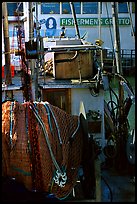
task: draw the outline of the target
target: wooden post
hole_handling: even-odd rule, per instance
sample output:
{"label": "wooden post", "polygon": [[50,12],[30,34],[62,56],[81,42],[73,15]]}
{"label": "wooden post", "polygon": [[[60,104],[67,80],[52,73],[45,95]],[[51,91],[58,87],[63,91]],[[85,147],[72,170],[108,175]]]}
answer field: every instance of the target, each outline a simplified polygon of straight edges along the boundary
{"label": "wooden post", "polygon": [[[4,69],[5,75],[4,73],[5,77],[5,84],[7,85],[11,85],[12,83],[11,69],[10,54],[10,49],[9,34],[8,20],[7,7],[7,2],[2,2],[2,9],[3,25],[4,38],[4,42],[5,58],[5,65]],[[7,98],[9,99],[13,99],[13,92],[12,90],[8,91],[10,90],[6,91],[6,100]]]}

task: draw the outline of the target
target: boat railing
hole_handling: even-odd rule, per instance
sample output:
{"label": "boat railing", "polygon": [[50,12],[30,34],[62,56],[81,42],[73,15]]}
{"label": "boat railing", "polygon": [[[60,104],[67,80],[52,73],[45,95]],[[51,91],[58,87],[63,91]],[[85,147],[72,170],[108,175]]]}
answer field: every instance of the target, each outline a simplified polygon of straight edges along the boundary
{"label": "boat railing", "polygon": [[[122,66],[123,72],[125,72],[134,71],[135,69],[135,49],[121,49],[121,56]],[[114,55],[113,50],[109,49],[104,52],[104,54],[105,52],[103,60],[104,64],[104,69],[107,70],[111,71],[112,67],[113,67]]]}

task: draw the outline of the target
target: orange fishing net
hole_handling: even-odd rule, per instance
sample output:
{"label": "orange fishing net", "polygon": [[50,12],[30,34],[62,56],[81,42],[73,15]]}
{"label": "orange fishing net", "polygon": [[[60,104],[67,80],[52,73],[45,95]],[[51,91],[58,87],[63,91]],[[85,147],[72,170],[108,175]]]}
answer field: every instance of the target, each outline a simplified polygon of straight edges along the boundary
{"label": "orange fishing net", "polygon": [[42,191],[54,194],[57,198],[62,199],[69,195],[72,189],[75,185],[78,178],[78,170],[81,163],[83,143],[82,142],[82,133],[79,118],[78,116],[73,116],[68,114],[64,111],[46,102],[26,102],[22,104],[18,102],[8,101],[2,104],[2,172],[3,176],[7,176],[15,177],[17,181],[22,182],[30,190]]}

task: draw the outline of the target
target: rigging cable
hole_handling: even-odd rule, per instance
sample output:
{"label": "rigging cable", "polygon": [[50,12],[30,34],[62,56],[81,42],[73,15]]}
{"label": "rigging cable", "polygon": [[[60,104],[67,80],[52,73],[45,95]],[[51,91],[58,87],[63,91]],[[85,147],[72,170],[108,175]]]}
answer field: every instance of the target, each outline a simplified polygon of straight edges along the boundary
{"label": "rigging cable", "polygon": [[[103,48],[102,50],[101,46],[104,42],[101,39],[101,2],[98,2],[98,14],[99,30],[99,34],[98,38],[100,39],[96,39],[95,44],[97,45],[95,46],[100,46],[101,49],[97,50],[96,51],[95,55],[94,56],[94,65],[93,65],[97,72],[95,76],[92,78],[97,80],[96,81],[95,87],[91,88],[90,89],[91,94],[94,96],[98,96],[99,92],[99,86],[100,82],[102,79],[103,62]],[[98,60],[98,55],[100,59],[99,60],[101,65],[99,65]]]}
{"label": "rigging cable", "polygon": [[[101,42],[101,11],[102,3],[100,2],[98,2],[98,9],[99,7],[98,11],[99,17],[98,16],[99,24],[99,39]],[[101,63],[101,67],[103,71],[103,64],[104,66],[103,59],[103,51],[101,48],[100,52],[101,56],[100,55]],[[103,41],[102,42],[103,44]]]}
{"label": "rigging cable", "polygon": [[[109,22],[109,28],[111,40],[112,45],[112,49],[113,57],[112,55],[113,59],[113,68],[115,66],[115,62],[114,57],[115,56],[114,45],[113,40],[111,26]],[[108,19],[109,19],[109,15],[108,11],[107,2],[106,3],[106,10]]]}
{"label": "rigging cable", "polygon": [[135,41],[135,31],[134,30],[132,18],[130,6],[130,2],[127,2],[127,6],[130,19],[131,29],[132,35]]}

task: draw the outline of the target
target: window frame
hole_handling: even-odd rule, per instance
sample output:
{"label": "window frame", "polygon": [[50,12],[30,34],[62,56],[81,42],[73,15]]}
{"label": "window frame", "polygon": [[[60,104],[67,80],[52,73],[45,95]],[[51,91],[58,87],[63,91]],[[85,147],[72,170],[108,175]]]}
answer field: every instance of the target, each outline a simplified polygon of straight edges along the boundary
{"label": "window frame", "polygon": [[[54,15],[58,14],[67,15],[72,15],[71,8],[70,8],[68,13],[63,13],[63,4],[67,4],[65,3],[69,4],[69,2],[41,2],[41,14],[45,15],[50,14],[56,14]],[[76,14],[84,14],[84,15],[88,14],[86,15],[91,14],[98,14],[98,8],[99,10],[98,3],[99,2],[74,2],[74,8],[76,8],[75,4],[76,5],[78,3],[80,3],[80,8],[78,13],[76,9]],[[54,4],[57,3],[58,5],[58,12],[52,12],[54,13],[46,12],[42,12],[42,8],[43,4],[47,4],[52,5],[50,4]],[[90,4],[95,4],[96,9],[96,12],[94,12],[93,11],[95,11],[95,10],[93,7],[93,9],[92,12],[89,12],[84,13],[84,5],[85,7],[87,3]],[[101,3],[101,14],[102,12],[102,1]],[[88,5],[87,8],[89,8]],[[57,7],[56,8],[57,10]]]}
{"label": "window frame", "polygon": [[[51,89],[42,89],[42,99],[43,101],[47,101],[53,105],[58,107],[70,114],[71,112],[70,102],[71,94],[71,90],[67,88],[57,88],[59,89],[53,88],[49,88]],[[60,102],[58,101],[60,103],[60,107],[56,102],[57,101],[53,98],[56,94],[59,98],[61,95],[61,93],[60,96],[59,95],[59,93],[63,92],[62,93],[62,96],[65,97],[65,108],[61,107],[61,100],[60,98]],[[52,97],[52,101],[51,99]]]}
{"label": "window frame", "polygon": [[[23,16],[24,14],[23,5],[23,1],[19,7],[18,12],[19,10],[18,14],[15,14],[15,11],[16,11],[18,2],[7,2],[7,12],[9,17],[18,16],[16,15]],[[16,9],[14,10],[15,9],[11,9],[14,8],[13,6],[14,4]],[[11,11],[11,14],[14,14],[12,15],[9,15]],[[10,12],[8,11],[10,10]],[[9,9],[9,8],[10,8],[10,9]]]}
{"label": "window frame", "polygon": [[[98,8],[99,10],[98,6],[98,2],[82,2],[83,3],[82,6],[82,14],[86,15],[87,14],[98,14]],[[96,3],[97,6],[96,11],[97,12],[87,12],[89,11],[85,12],[84,9],[84,5],[85,7],[87,3],[87,5],[90,4],[95,4]],[[102,3],[101,5],[101,14],[102,12]],[[89,8],[89,6],[86,7]]]}
{"label": "window frame", "polygon": [[[46,15],[49,14],[60,14],[61,13],[60,8],[60,2],[41,2],[41,12],[40,10],[41,14],[45,15],[44,14]],[[51,5],[49,7],[50,9],[52,4],[58,4],[58,6],[58,7],[57,6],[57,5],[53,7],[55,7],[55,10],[51,10],[50,12],[45,12],[43,11],[42,13],[42,6],[44,6],[44,4],[47,5],[45,4],[49,5],[47,4]],[[58,10],[56,13],[57,8],[59,9]],[[47,8],[47,7],[46,6],[46,8]],[[44,8],[43,7],[43,9],[44,9]],[[52,13],[52,11],[53,11],[53,12]]]}
{"label": "window frame", "polygon": [[[118,13],[122,14],[123,13],[128,13],[128,11],[127,2],[118,2]],[[123,5],[126,6],[126,11],[124,10],[119,10],[124,8],[120,7],[122,8],[119,7]]]}
{"label": "window frame", "polygon": [[[60,12],[64,15],[67,14],[71,14],[72,16],[71,8],[69,2],[61,2],[61,10],[62,12]],[[70,12],[68,13],[63,13],[63,9],[64,9],[63,6],[64,4],[68,4],[69,6],[69,8]],[[74,8],[76,8],[76,5],[78,3],[80,3],[79,10],[79,12],[77,12],[77,9],[75,9],[76,15],[77,14],[81,14],[81,2],[77,2],[73,2],[74,6]]]}

